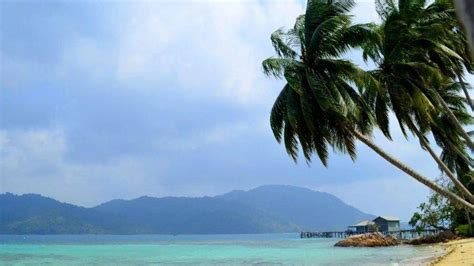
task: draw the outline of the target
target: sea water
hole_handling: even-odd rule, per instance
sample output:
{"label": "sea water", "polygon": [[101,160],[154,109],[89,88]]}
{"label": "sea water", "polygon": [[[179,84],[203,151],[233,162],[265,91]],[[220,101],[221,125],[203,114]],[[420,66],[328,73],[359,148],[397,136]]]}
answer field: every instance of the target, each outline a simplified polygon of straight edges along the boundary
{"label": "sea water", "polygon": [[258,234],[254,235],[183,235],[171,236],[163,235],[129,235],[125,236],[111,235],[0,235],[0,265],[36,265],[40,264],[57,265],[130,265],[168,264],[177,265],[220,265],[224,264],[237,265],[259,264],[266,265],[272,264],[309,265],[393,265],[414,264],[415,258],[425,258],[435,255],[441,251],[426,246],[416,247],[403,245],[393,247],[371,248],[351,248],[333,247],[338,239],[300,239],[298,234]]}

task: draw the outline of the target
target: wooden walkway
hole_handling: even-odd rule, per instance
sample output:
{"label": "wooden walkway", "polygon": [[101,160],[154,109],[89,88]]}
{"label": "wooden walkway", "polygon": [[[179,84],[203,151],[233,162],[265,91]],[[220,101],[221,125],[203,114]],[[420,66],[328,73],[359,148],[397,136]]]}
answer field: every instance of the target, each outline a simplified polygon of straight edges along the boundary
{"label": "wooden walkway", "polygon": [[[412,239],[425,236],[434,235],[442,231],[440,230],[433,229],[429,229],[418,231],[413,229],[408,230],[403,230],[387,232],[381,232],[382,234],[387,235],[391,235],[399,239]],[[347,231],[331,231],[327,232],[300,232],[300,238],[345,238],[351,235],[355,235],[359,233]]]}

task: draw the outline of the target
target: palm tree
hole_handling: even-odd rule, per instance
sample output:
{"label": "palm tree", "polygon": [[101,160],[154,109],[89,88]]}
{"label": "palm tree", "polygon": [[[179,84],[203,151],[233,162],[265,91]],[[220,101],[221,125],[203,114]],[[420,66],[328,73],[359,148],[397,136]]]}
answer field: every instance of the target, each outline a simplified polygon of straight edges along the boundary
{"label": "palm tree", "polygon": [[[377,4],[377,11],[382,19],[382,23],[377,31],[379,35],[378,42],[368,43],[364,49],[364,59],[371,58],[378,65],[378,69],[375,73],[381,81],[383,86],[387,87],[388,96],[384,101],[390,101],[401,127],[404,132],[404,126],[408,126],[407,117],[414,113],[418,113],[418,118],[426,124],[430,120],[429,116],[430,108],[441,109],[453,120],[453,124],[471,149],[474,149],[474,144],[456,115],[437,90],[433,88],[434,84],[443,82],[445,75],[452,78],[457,77],[467,97],[470,97],[462,77],[463,65],[467,70],[472,71],[472,62],[470,58],[465,35],[460,31],[450,0],[438,0],[428,5],[426,0],[407,0],[403,1],[379,0]],[[388,120],[379,119],[384,133],[388,133]],[[383,105],[384,99],[377,101]]]}
{"label": "palm tree", "polygon": [[311,155],[316,152],[323,164],[327,166],[327,145],[330,144],[334,149],[347,153],[354,159],[355,155],[354,135],[347,128],[356,127],[362,132],[368,133],[370,129],[370,113],[367,106],[359,95],[350,84],[358,84],[362,87],[370,83],[370,76],[349,61],[338,58],[350,48],[358,45],[361,37],[366,39],[370,38],[370,25],[351,25],[351,20],[347,13],[353,5],[353,1],[312,1],[308,1],[306,15],[297,18],[294,28],[286,32],[281,29],[274,32],[271,36],[272,43],[279,57],[272,57],[263,61],[263,70],[268,76],[284,77],[287,83],[278,97],[272,110],[271,121],[271,126],[277,140],[281,141],[283,134],[286,148],[290,156],[296,160],[297,152],[298,138],[307,161],[311,161]]}
{"label": "palm tree", "polygon": [[456,37],[461,34],[454,34],[451,28],[440,24],[440,18],[450,18],[441,0],[425,8],[426,1],[420,0],[395,1],[378,1],[378,10],[383,22],[375,31],[379,36],[376,41],[366,43],[364,49],[364,60],[371,58],[378,67],[372,74],[380,83],[380,89],[365,91],[365,97],[375,111],[377,122],[384,134],[390,139],[388,115],[390,108],[394,112],[401,128],[406,136],[406,128],[414,133],[419,139],[421,144],[464,196],[474,203],[474,196],[458,179],[431,148],[423,133],[431,131],[434,124],[434,118],[441,110],[453,121],[452,125],[459,131],[454,136],[462,135],[468,144],[472,143],[469,137],[461,126],[471,122],[470,116],[466,112],[463,105],[452,91],[457,86],[445,86],[462,63],[469,63],[443,43],[461,51],[460,46],[451,45],[454,41],[448,42],[444,40],[450,36]]}
{"label": "palm tree", "polygon": [[[442,172],[446,174],[461,194],[471,202],[474,202],[474,197],[471,192],[459,178],[453,172],[459,172],[460,166],[463,172],[470,167],[472,163],[464,149],[464,145],[461,138],[453,131],[452,120],[446,117],[446,115],[438,111],[431,116],[432,119],[429,130],[433,133],[438,144],[443,150],[443,156],[439,157],[431,147],[428,140],[425,136],[425,132],[421,132],[417,126],[410,120],[408,121],[410,129],[419,139],[422,147],[427,150],[430,155],[438,165]],[[458,120],[465,121],[470,119],[469,114],[463,112],[464,107],[463,103],[464,99],[457,94],[460,86],[458,83],[453,83],[447,82],[440,89],[440,94],[443,94],[443,101],[450,103],[450,108],[457,111],[458,116]]]}
{"label": "palm tree", "polygon": [[[451,171],[456,173],[459,178],[460,182],[462,182],[469,191],[474,191],[474,182],[470,159],[464,149],[465,145],[453,129],[452,121],[443,114],[436,118],[432,132],[435,139],[438,144],[443,150],[440,158]],[[473,230],[471,216],[468,210],[464,209],[464,215],[467,223],[471,231]],[[459,215],[455,215],[456,219],[460,219]]]}
{"label": "palm tree", "polygon": [[[283,77],[287,82],[274,103],[271,113],[270,122],[274,135],[278,142],[284,141],[287,152],[296,161],[300,145],[305,158],[309,163],[313,154],[317,154],[322,163],[327,166],[328,146],[331,146],[334,150],[349,154],[352,159],[356,158],[355,139],[358,139],[395,166],[443,196],[474,213],[474,205],[438,185],[392,157],[371,141],[370,137],[375,120],[386,119],[385,117],[374,118],[371,103],[362,97],[366,92],[381,90],[380,82],[349,61],[340,59],[343,54],[351,48],[361,46],[368,42],[377,43],[378,35],[373,33],[374,24],[352,25],[348,13],[354,3],[349,0],[332,1],[328,0],[310,0],[307,5],[306,14],[298,17],[292,30],[286,31],[279,29],[272,34],[271,39],[278,56],[263,60],[263,70],[268,76]],[[385,93],[376,94],[375,102],[382,100],[386,102]],[[378,107],[387,108],[387,103]],[[353,84],[360,90],[355,90]],[[366,95],[373,96],[373,92]]]}

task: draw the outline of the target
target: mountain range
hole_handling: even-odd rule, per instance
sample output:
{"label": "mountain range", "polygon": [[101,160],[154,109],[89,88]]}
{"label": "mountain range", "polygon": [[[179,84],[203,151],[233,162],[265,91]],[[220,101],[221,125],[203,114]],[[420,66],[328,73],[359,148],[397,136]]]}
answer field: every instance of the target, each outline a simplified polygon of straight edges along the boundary
{"label": "mountain range", "polygon": [[309,230],[317,231],[345,229],[349,225],[365,219],[373,219],[375,216],[363,212],[345,203],[333,195],[304,188],[281,185],[266,185],[247,191],[238,190],[212,197],[169,197],[157,198],[145,196],[130,200],[113,200],[91,208],[80,207],[35,194],[14,195],[10,193],[0,194],[0,234],[226,234],[294,232]]}

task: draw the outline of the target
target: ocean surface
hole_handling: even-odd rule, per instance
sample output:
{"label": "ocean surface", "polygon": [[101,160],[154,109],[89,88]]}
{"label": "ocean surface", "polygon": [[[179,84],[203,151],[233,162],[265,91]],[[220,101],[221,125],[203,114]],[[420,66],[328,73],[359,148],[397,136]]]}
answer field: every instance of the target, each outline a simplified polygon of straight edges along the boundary
{"label": "ocean surface", "polygon": [[0,235],[0,265],[7,265],[144,265],[154,264],[167,265],[220,265],[225,264],[238,265],[259,264],[263,265],[274,264],[313,265],[394,265],[417,264],[418,259],[432,256],[442,251],[429,247],[422,247],[402,246],[378,248],[340,248],[333,246],[337,239],[300,239],[298,234],[259,234],[255,235],[180,235],[176,236],[158,235],[130,235],[126,236],[106,235]]}

